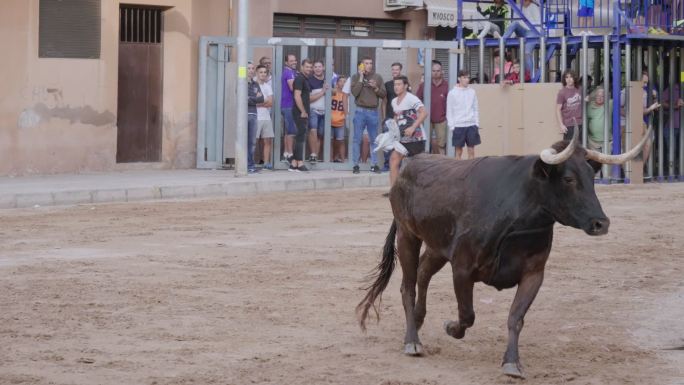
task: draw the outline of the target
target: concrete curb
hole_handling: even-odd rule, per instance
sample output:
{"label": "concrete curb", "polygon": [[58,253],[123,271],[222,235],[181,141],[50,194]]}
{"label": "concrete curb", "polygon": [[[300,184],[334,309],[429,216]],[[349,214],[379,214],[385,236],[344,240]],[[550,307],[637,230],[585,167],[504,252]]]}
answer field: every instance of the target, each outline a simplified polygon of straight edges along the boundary
{"label": "concrete curb", "polygon": [[66,205],[145,201],[197,198],[223,197],[228,196],[232,197],[279,192],[308,191],[316,191],[357,188],[365,188],[389,186],[389,174],[336,175],[324,176],[312,174],[299,175],[285,174],[278,178],[256,179],[241,178],[218,183],[214,181],[203,183],[156,185],[151,181],[150,186],[138,186],[115,188],[109,188],[85,187],[61,190],[50,192],[41,191],[32,192],[28,191],[0,193],[0,209],[24,208],[40,206],[59,206]]}

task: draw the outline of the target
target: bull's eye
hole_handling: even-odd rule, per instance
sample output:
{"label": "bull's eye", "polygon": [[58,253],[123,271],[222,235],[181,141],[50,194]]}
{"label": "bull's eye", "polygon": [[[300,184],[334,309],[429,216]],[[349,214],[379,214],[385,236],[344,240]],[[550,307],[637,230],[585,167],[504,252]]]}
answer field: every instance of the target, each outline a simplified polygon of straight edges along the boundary
{"label": "bull's eye", "polygon": [[576,179],[573,177],[568,176],[563,178],[564,183],[565,183],[569,185],[575,185],[576,183]]}

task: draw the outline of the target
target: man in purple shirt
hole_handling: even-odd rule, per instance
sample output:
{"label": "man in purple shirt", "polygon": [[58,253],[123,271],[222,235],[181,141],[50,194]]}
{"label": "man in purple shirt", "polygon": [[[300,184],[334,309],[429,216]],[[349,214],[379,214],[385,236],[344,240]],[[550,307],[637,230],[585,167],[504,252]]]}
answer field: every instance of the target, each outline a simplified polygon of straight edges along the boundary
{"label": "man in purple shirt", "polygon": [[284,146],[283,161],[289,164],[293,156],[293,150],[294,138],[297,132],[292,113],[294,103],[293,94],[293,86],[294,80],[297,74],[297,57],[293,54],[287,54],[281,80],[281,111],[284,123]]}
{"label": "man in purple shirt", "polygon": [[[446,118],[446,103],[449,90],[448,84],[443,78],[442,63],[437,60],[432,60],[431,75],[432,79],[431,86],[430,115],[431,151],[434,154],[446,154],[447,127]],[[425,84],[421,83],[416,94],[424,103],[424,85]]]}

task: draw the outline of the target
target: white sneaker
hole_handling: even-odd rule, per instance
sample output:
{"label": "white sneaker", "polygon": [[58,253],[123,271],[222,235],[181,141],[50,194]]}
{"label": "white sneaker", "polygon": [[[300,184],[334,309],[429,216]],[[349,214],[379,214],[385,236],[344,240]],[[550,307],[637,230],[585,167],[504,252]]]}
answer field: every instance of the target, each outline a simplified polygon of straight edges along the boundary
{"label": "white sneaker", "polygon": [[597,35],[593,32],[591,31],[587,31],[584,33],[588,36],[595,36]]}

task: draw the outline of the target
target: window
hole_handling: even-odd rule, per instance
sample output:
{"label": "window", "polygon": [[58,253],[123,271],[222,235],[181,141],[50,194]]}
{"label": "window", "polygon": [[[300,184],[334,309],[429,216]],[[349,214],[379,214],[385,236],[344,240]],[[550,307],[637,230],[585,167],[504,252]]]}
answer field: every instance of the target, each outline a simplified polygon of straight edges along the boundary
{"label": "window", "polygon": [[286,36],[299,37],[327,37],[350,38],[393,39],[405,39],[405,24],[403,21],[387,20],[378,20],[305,16],[282,14],[275,14],[273,25],[273,36],[286,37]]}
{"label": "window", "polygon": [[101,0],[40,0],[39,9],[39,58],[75,58],[100,59],[101,21]]}
{"label": "window", "polygon": [[120,27],[120,42],[131,43],[161,43],[162,33],[162,10],[158,8],[150,8],[121,6],[120,11],[119,23]]}

